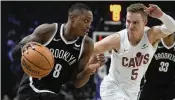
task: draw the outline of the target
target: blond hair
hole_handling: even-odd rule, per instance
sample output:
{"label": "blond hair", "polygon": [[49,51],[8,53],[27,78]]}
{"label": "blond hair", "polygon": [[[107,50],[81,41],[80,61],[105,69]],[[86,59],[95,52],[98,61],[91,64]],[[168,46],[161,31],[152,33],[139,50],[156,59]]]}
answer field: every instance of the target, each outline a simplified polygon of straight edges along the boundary
{"label": "blond hair", "polygon": [[144,7],[142,3],[134,3],[136,4],[131,4],[131,5],[127,7],[127,12],[136,13],[142,14],[141,15],[145,20],[147,20],[148,14],[144,11]]}

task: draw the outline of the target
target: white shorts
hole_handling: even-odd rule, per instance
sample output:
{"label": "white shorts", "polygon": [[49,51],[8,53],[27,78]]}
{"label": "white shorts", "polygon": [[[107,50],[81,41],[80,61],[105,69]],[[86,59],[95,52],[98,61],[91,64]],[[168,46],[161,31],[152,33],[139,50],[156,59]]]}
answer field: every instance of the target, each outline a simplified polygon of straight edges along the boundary
{"label": "white shorts", "polygon": [[138,92],[135,92],[131,93],[124,90],[120,85],[121,84],[119,84],[109,76],[107,76],[109,75],[105,76],[101,84],[100,89],[100,95],[102,100],[137,100]]}

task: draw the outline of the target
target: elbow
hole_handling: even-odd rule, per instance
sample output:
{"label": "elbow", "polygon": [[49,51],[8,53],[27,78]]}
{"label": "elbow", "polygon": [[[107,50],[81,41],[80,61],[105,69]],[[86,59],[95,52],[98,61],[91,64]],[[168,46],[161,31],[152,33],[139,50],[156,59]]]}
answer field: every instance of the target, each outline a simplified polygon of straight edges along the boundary
{"label": "elbow", "polygon": [[77,88],[81,88],[83,86],[73,85]]}

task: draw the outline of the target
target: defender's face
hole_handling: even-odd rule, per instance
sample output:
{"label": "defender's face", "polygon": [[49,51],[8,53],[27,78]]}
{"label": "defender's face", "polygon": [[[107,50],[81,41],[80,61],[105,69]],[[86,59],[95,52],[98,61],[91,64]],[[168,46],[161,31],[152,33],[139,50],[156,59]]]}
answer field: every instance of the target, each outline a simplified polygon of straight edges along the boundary
{"label": "defender's face", "polygon": [[145,21],[140,13],[137,13],[127,12],[126,19],[126,27],[128,32],[130,36],[135,36],[133,37],[138,36],[140,36],[141,33],[143,33],[145,25],[146,25],[146,21]]}
{"label": "defender's face", "polygon": [[85,12],[81,14],[76,17],[74,23],[74,27],[77,33],[77,35],[82,36],[86,35],[89,31],[91,23],[92,23],[93,19],[93,15],[91,11],[83,11]]}

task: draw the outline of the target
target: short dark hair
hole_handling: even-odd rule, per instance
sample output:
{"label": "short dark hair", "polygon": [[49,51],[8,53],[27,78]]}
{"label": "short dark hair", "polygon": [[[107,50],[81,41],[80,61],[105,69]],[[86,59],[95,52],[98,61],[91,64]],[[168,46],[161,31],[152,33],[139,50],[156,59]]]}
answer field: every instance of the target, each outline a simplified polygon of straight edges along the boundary
{"label": "short dark hair", "polygon": [[131,5],[127,7],[127,12],[136,13],[140,13],[144,19],[145,18],[147,21],[148,14],[144,11],[144,7],[142,3],[134,3],[136,4],[131,4]]}
{"label": "short dark hair", "polygon": [[75,11],[80,11],[78,12],[83,13],[84,10],[91,11],[92,11],[86,4],[82,3],[77,3],[73,5],[72,5],[69,10],[69,13],[73,13]]}

